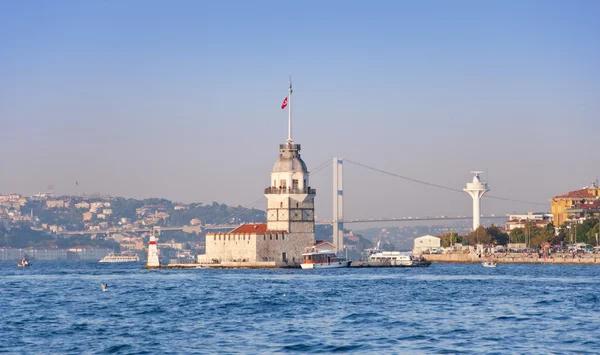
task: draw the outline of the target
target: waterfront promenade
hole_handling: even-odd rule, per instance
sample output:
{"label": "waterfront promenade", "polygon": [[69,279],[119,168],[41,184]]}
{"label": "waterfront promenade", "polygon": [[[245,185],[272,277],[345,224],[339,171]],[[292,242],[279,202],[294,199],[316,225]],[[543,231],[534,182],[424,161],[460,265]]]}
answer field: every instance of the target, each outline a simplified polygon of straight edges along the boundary
{"label": "waterfront promenade", "polygon": [[507,253],[485,254],[480,255],[473,253],[450,253],[448,254],[436,254],[424,255],[425,259],[433,262],[446,263],[480,263],[489,259],[493,260],[497,263],[526,264],[600,264],[600,254],[582,254],[562,253],[553,253],[546,257],[541,257],[536,253]]}

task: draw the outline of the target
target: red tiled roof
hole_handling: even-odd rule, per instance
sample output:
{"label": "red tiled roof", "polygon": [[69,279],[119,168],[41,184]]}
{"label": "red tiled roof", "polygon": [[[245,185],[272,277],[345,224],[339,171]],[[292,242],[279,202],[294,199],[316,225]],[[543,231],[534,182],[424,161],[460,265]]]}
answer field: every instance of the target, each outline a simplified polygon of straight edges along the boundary
{"label": "red tiled roof", "polygon": [[265,223],[261,223],[257,224],[245,224],[240,226],[234,230],[227,234],[252,234],[279,233],[287,233],[284,231],[276,231],[268,230],[267,228],[267,224]]}
{"label": "red tiled roof", "polygon": [[555,199],[562,199],[562,198],[566,199],[567,198],[578,199],[591,198],[589,199],[596,198],[591,194],[589,193],[588,189],[580,189],[582,190],[571,191],[565,194],[553,197]]}

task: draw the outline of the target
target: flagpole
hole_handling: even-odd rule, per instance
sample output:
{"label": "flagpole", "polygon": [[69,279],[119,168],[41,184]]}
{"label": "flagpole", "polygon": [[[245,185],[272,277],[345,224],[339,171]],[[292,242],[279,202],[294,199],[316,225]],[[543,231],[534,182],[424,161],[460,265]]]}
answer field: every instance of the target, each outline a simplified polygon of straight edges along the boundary
{"label": "flagpole", "polygon": [[289,80],[288,99],[288,137],[287,141],[290,142],[292,141],[292,132],[291,113],[291,108],[292,104],[291,100],[292,92],[292,87],[291,76],[290,74]]}

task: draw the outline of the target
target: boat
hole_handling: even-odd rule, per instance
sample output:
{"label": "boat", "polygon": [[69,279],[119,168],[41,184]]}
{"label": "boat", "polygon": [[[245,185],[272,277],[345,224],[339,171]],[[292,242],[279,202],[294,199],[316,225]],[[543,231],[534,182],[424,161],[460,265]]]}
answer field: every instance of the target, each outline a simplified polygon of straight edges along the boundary
{"label": "boat", "polygon": [[23,257],[23,259],[18,263],[18,267],[27,267],[31,266],[31,262],[26,258],[28,257]]}
{"label": "boat", "polygon": [[368,255],[360,262],[360,266],[385,267],[427,267],[431,265],[430,261],[425,260],[423,256],[414,256],[411,252],[388,251],[383,251],[380,249],[381,239],[377,244],[375,248],[368,250]]}
{"label": "boat", "polygon": [[344,258],[338,258],[334,252],[330,250],[319,251],[315,251],[302,254],[303,260],[301,267],[303,269],[335,268],[345,268],[350,266],[351,261]]}
{"label": "boat", "polygon": [[409,267],[427,267],[431,265],[431,262],[426,260],[421,256],[415,256],[410,253],[406,253],[395,251],[378,251],[378,250],[369,256],[368,261],[370,266],[386,266]]}
{"label": "boat", "polygon": [[495,268],[497,264],[492,260],[488,260],[490,261],[486,261],[481,264],[485,267],[494,268]]}
{"label": "boat", "polygon": [[137,254],[123,255],[117,255],[113,253],[110,253],[98,261],[100,262],[113,263],[134,262],[139,262],[140,260],[139,256]]}

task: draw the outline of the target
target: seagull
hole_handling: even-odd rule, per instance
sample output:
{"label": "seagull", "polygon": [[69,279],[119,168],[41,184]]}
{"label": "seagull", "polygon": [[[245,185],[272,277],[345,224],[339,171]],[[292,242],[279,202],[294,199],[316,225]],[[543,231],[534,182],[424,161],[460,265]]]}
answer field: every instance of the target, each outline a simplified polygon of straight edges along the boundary
{"label": "seagull", "polygon": [[102,289],[103,293],[104,291],[105,293],[108,288],[108,285],[106,284],[100,283],[100,285]]}

